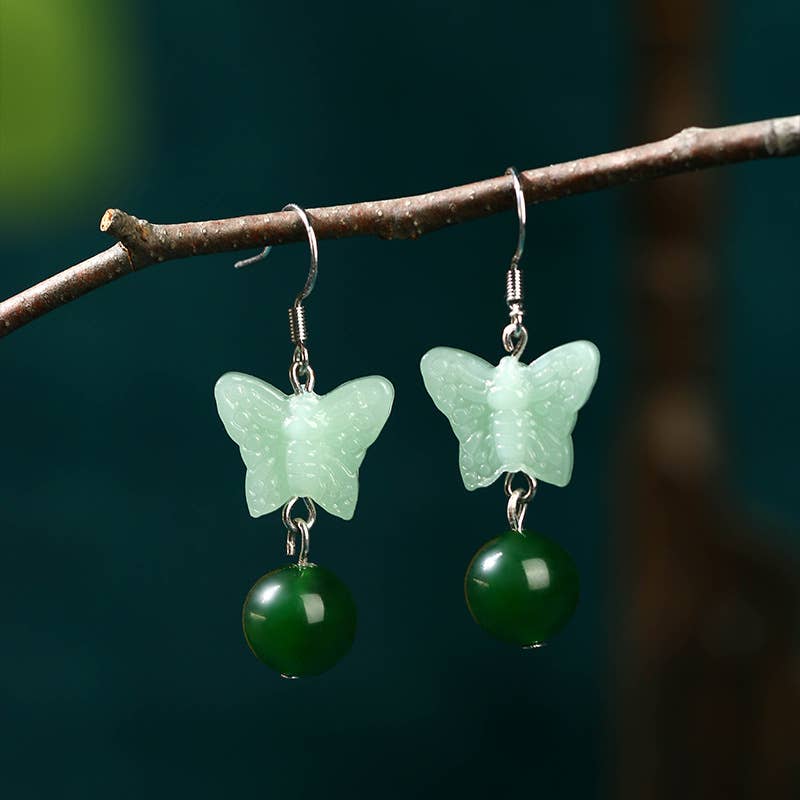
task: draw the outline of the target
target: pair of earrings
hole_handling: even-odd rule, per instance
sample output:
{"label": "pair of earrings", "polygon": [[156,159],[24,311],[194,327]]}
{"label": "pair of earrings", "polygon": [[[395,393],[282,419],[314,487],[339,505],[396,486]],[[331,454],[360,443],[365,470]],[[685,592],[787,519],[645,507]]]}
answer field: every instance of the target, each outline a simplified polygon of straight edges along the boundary
{"label": "pair of earrings", "polygon": [[[214,387],[218,411],[227,432],[238,446],[246,468],[245,489],[249,513],[256,518],[281,508],[288,555],[297,555],[297,563],[275,569],[257,580],[244,601],[242,621],[246,642],[258,659],[288,678],[324,673],[349,651],[356,633],[356,608],[348,588],[332,572],[308,561],[310,531],[317,518],[317,504],[330,513],[348,521],[354,514],[358,491],[358,470],[368,447],[375,441],[390,415],[395,390],[387,379],[376,375],[349,381],[325,396],[314,393],[315,374],[309,360],[307,323],[303,304],[313,288],[318,270],[318,248],[312,224],[302,207],[290,204],[305,226],[312,254],[307,282],[289,310],[290,333],[295,349],[288,373],[293,392],[290,396],[257,378],[234,372],[224,374]],[[439,346],[426,353],[420,364],[424,384],[438,409],[446,415],[460,444],[459,466],[467,490],[488,486],[504,474],[509,530],[484,545],[472,559],[465,576],[465,598],[474,620],[492,636],[521,647],[538,647],[566,624],[577,605],[579,586],[577,571],[569,554],[552,540],[523,528],[525,512],[541,481],[564,487],[570,480],[573,460],[571,435],[579,410],[587,400],[596,379],[600,355],[592,342],[576,341],[558,347],[525,366],[520,359],[527,342],[520,261],[524,249],[526,210],[518,173],[510,167],[519,221],[518,244],[506,277],[506,300],[510,318],[501,335],[506,354],[496,367],[467,352]],[[306,509],[305,518],[294,511],[301,499]],[[263,253],[236,266],[259,260],[270,251],[266,247]],[[513,486],[517,474],[524,485]]]}

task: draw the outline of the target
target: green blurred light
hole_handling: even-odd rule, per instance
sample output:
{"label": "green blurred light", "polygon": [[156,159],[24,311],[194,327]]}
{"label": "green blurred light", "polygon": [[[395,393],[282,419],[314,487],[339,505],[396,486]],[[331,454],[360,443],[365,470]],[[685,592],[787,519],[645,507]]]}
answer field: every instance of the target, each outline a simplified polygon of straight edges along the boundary
{"label": "green blurred light", "polygon": [[72,0],[68,3],[49,0],[0,0],[0,212],[5,223],[18,224],[38,211],[53,211],[54,197],[60,208],[67,208],[99,181],[111,183],[131,158],[131,145],[136,139],[129,126],[135,117],[130,88],[135,71],[130,63],[130,49],[125,46],[125,33],[129,28],[120,17],[119,7],[92,0]]}

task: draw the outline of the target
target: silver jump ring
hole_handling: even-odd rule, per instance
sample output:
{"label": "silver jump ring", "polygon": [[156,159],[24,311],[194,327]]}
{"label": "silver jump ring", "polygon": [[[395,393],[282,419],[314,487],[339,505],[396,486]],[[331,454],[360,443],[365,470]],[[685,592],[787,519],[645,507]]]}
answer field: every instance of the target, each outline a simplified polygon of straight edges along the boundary
{"label": "silver jump ring", "polygon": [[292,509],[299,500],[302,499],[306,507],[308,515],[306,520],[304,521],[309,529],[315,524],[317,516],[316,507],[313,501],[309,498],[304,497],[302,498],[295,496],[288,501],[283,507],[282,512],[282,519],[283,523],[289,532],[293,534],[297,533],[299,529],[297,525],[297,521],[299,517],[292,517]]}
{"label": "silver jump ring", "polygon": [[[536,494],[537,488],[537,480],[526,473],[506,473],[504,481],[504,490],[509,499],[507,505],[507,517],[510,528],[515,531],[522,532],[524,524],[524,520],[528,505]],[[526,482],[525,487],[514,488],[512,483],[516,474],[521,474]]]}
{"label": "silver jump ring", "polygon": [[512,322],[505,326],[502,335],[502,340],[504,348],[509,354],[516,358],[519,358],[527,345],[528,337],[527,329],[524,325]]}
{"label": "silver jump ring", "polygon": [[282,512],[282,520],[287,530],[286,545],[286,554],[294,557],[296,550],[296,540],[298,533],[300,537],[300,544],[297,564],[302,567],[307,565],[310,543],[310,529],[316,521],[316,506],[310,498],[302,497],[308,513],[307,521],[300,517],[292,517],[292,510],[294,506],[301,498],[293,496],[284,506]]}
{"label": "silver jump ring", "polygon": [[315,374],[314,370],[307,361],[302,362],[293,360],[290,366],[289,373],[290,383],[295,394],[299,394],[303,392],[313,392],[315,383]]}
{"label": "silver jump ring", "polygon": [[309,352],[307,346],[303,343],[298,343],[295,347],[293,354],[293,361],[301,363],[309,363]]}
{"label": "silver jump ring", "polygon": [[509,472],[505,474],[504,485],[504,491],[509,498],[516,491],[523,491],[513,489],[513,480],[516,475],[522,475],[526,483],[526,487],[521,496],[522,501],[527,503],[531,501],[535,495],[538,487],[536,479],[524,473],[513,473]]}

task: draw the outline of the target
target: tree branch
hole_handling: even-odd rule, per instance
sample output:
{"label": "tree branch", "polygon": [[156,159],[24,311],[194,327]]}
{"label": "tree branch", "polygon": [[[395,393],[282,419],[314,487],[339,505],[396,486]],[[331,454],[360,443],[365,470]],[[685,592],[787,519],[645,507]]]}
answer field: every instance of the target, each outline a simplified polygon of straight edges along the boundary
{"label": "tree branch", "polygon": [[[220,220],[157,225],[111,208],[103,216],[99,228],[117,239],[116,245],[0,303],[0,337],[58,307],[120,277],[155,263],[196,255],[209,254],[298,241],[306,237],[303,226],[294,212],[279,212]],[[709,167],[756,159],[800,154],[800,115],[713,129],[689,128],[665,140],[613,152],[522,172],[520,178],[528,204]],[[319,239],[372,235],[387,239],[416,238],[428,232],[513,208],[514,200],[510,177],[504,176],[420,195],[307,210]]]}

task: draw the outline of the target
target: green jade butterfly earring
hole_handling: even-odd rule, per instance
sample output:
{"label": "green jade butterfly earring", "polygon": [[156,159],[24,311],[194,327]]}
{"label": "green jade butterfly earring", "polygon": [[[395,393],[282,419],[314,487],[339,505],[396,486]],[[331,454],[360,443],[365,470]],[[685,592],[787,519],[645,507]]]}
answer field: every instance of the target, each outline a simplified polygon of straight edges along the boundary
{"label": "green jade butterfly earring", "polygon": [[[246,468],[245,493],[250,515],[257,518],[281,508],[288,556],[297,555],[297,563],[273,570],[256,581],[244,601],[242,619],[245,638],[255,657],[288,678],[316,675],[329,669],[349,651],[356,632],[356,609],[349,590],[332,572],[309,561],[309,533],[317,518],[316,505],[345,520],[353,518],[358,492],[358,470],[368,447],[375,441],[389,416],[394,394],[392,385],[384,377],[372,376],[349,381],[325,396],[314,393],[315,374],[309,362],[304,301],[314,288],[318,267],[318,246],[311,222],[303,209],[291,203],[282,210],[295,210],[306,228],[311,252],[311,265],[306,284],[289,310],[291,340],[295,346],[289,372],[293,393],[289,396],[254,376],[233,372],[225,373],[214,386],[217,410],[227,432],[238,446]],[[307,519],[294,514],[293,509],[301,498],[307,511]],[[237,263],[237,267],[258,261],[269,253],[269,246],[260,255]]]}
{"label": "green jade butterfly earring", "polygon": [[[502,341],[507,354],[496,367],[476,356],[457,349],[437,347],[425,354],[420,363],[424,383],[437,408],[448,418],[460,446],[459,460],[461,475],[468,491],[487,486],[504,474],[509,531],[486,543],[474,556],[464,577],[467,606],[476,622],[495,638],[523,647],[539,647],[566,624],[576,608],[579,592],[578,574],[571,556],[555,542],[523,527],[526,509],[536,492],[539,480],[563,487],[570,481],[573,459],[571,435],[579,410],[588,398],[597,377],[599,353],[595,345],[587,341],[576,341],[557,347],[526,366],[519,360],[529,338],[523,320],[522,274],[519,264],[524,248],[526,215],[525,200],[516,169],[506,170],[513,182],[519,223],[518,245],[506,277],[506,298],[510,320],[503,330]],[[525,481],[523,487],[513,487],[517,474]]]}

